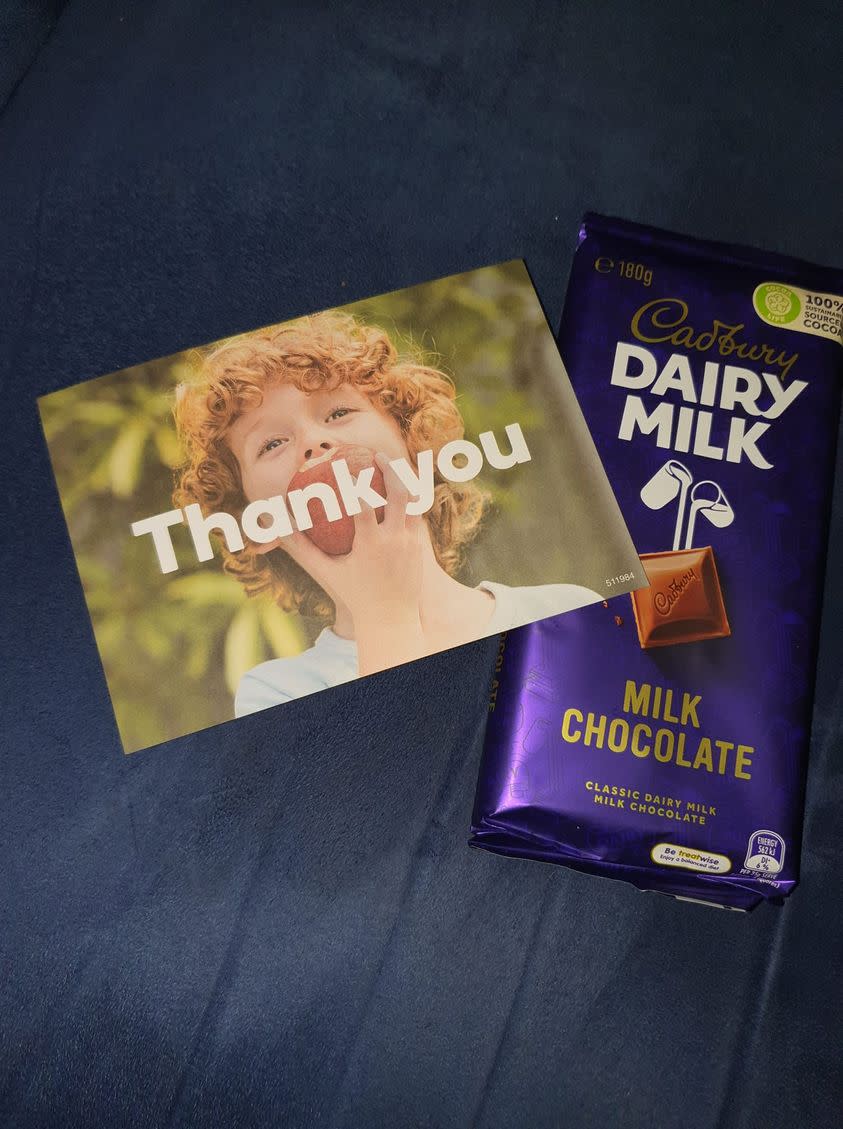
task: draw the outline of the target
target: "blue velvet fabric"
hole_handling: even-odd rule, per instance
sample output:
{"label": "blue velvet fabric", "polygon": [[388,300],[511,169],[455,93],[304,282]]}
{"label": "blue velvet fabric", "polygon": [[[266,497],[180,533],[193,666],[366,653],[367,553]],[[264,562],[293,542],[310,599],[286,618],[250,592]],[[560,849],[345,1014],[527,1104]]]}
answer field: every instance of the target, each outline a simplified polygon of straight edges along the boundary
{"label": "blue velvet fabric", "polygon": [[0,368],[5,418],[0,467],[3,543],[0,798],[0,1124],[7,1126],[284,1126],[764,1129],[827,1129],[841,1114],[841,723],[843,512],[837,492],[817,687],[802,882],[789,904],[743,916],[687,905],[544,865],[499,859],[466,847],[494,640],[123,758],[34,404],[37,394],[222,335],[470,267],[523,255],[553,324],[559,317],[579,217],[585,208],[842,265],[841,23],[793,4],[355,3],[188,0],[78,0],[6,4],[0,98]]}

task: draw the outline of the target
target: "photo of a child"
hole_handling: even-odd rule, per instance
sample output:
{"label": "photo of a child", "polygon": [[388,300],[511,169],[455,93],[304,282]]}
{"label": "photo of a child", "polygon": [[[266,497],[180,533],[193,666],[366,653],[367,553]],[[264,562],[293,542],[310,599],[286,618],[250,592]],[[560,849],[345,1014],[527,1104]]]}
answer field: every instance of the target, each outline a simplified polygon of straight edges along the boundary
{"label": "photo of a child", "polygon": [[640,565],[526,269],[515,260],[238,333],[50,393],[38,400],[44,431],[123,748],[129,753],[631,590],[642,583]]}
{"label": "photo of a child", "polygon": [[173,500],[239,515],[249,502],[285,493],[295,473],[338,455],[350,444],[371,450],[384,478],[387,504],[381,524],[367,505],[354,518],[354,540],[350,553],[336,557],[322,551],[302,532],[234,554],[223,547],[227,568],[250,594],[267,594],[286,611],[314,615],[325,624],[313,645],[297,656],[270,659],[243,675],[236,694],[236,715],[249,713],[439,651],[602,599],[595,591],[573,582],[513,587],[486,579],[471,588],[455,577],[463,548],[480,530],[487,497],[474,483],[436,482],[434,507],[424,515],[406,513],[410,495],[391,467],[389,459],[413,459],[423,449],[437,450],[465,433],[454,382],[439,370],[401,358],[387,332],[342,313],[329,312],[226,342],[206,356],[196,381],[180,387],[175,420],[190,457]]}

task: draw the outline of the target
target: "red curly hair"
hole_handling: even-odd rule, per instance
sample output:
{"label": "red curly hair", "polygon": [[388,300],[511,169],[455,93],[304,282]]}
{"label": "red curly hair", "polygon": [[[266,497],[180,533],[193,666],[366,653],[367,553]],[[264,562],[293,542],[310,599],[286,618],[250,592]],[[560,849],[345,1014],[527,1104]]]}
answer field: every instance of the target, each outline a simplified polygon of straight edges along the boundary
{"label": "red curly hair", "polygon": [[[173,500],[178,507],[197,502],[205,515],[221,510],[239,518],[247,504],[237,460],[226,439],[235,419],[261,403],[264,388],[289,383],[305,393],[351,384],[398,422],[412,461],[420,451],[430,449],[436,455],[443,444],[463,436],[464,428],[452,380],[439,370],[400,356],[386,331],[365,324],[347,314],[330,311],[226,340],[199,356],[196,378],[176,389],[175,423],[186,450],[186,461],[179,473]],[[264,554],[251,550],[248,541],[243,552],[231,553],[220,538],[225,570],[239,579],[250,596],[268,594],[284,609],[330,621],[335,613],[333,603],[319,585],[280,547]],[[451,575],[458,569],[462,549],[479,527],[487,496],[472,483],[451,484],[436,473],[433,506],[425,515],[437,561]]]}

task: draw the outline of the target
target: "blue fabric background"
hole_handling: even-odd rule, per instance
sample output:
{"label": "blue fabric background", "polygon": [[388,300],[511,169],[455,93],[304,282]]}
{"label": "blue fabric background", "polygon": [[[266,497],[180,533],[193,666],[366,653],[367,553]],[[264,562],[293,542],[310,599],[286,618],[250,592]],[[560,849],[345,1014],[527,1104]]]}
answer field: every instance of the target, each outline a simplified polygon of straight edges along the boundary
{"label": "blue fabric background", "polygon": [[493,640],[124,759],[122,755],[35,408],[37,394],[249,327],[514,256],[525,256],[553,325],[558,321],[579,218],[586,208],[843,265],[840,24],[794,4],[457,3],[395,4],[84,0],[30,4],[5,2],[0,73],[0,377],[5,408],[0,460],[3,544],[0,799],[0,1124],[7,1126],[286,1126],[763,1129],[826,1129],[840,1118],[843,909],[840,902],[841,722],[843,513],[837,495],[815,713],[802,884],[789,904],[744,917],[679,903],[543,865],[504,860],[466,848]]}

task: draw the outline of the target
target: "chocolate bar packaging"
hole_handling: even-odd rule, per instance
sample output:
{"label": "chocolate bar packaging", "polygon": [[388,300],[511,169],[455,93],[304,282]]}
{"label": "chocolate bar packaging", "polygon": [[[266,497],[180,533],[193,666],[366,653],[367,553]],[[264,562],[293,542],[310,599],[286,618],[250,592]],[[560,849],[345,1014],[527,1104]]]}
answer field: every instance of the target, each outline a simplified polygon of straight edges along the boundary
{"label": "chocolate bar packaging", "polygon": [[790,894],[798,879],[802,813],[843,365],[843,273],[747,248],[704,242],[590,214],[581,227],[559,338],[562,355],[650,584],[613,600],[613,589],[624,577],[604,577],[605,602],[509,632],[501,638],[490,702],[490,716],[472,823],[471,844],[502,854],[555,862],[652,890],[741,910]]}

